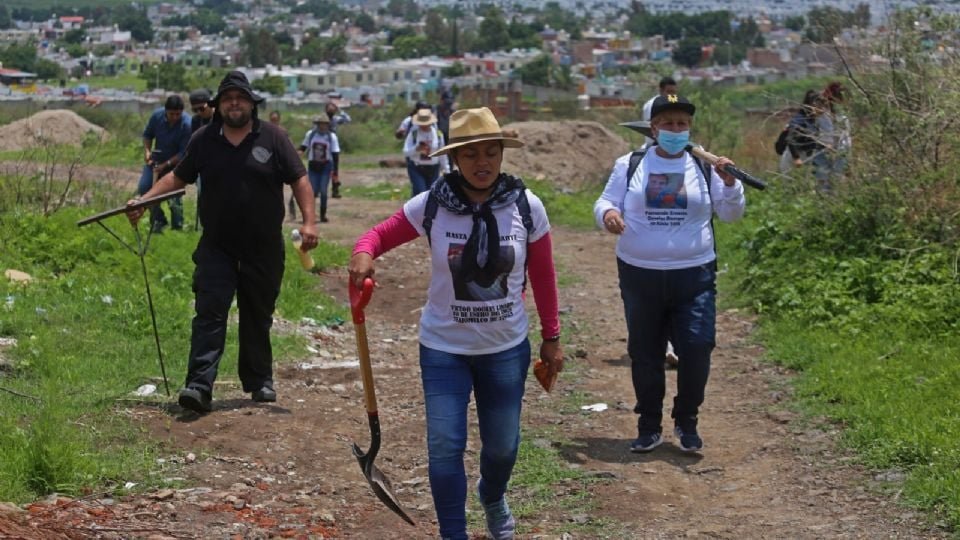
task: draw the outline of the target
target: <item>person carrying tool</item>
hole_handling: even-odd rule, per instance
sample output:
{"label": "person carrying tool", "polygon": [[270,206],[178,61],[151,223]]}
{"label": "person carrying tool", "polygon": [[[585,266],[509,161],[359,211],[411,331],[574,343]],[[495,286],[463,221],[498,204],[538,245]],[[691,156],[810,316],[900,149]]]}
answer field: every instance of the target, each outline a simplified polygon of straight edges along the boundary
{"label": "person carrying tool", "polygon": [[[174,168],[182,158],[192,133],[190,119],[183,115],[184,103],[179,95],[169,95],[166,100],[164,106],[153,111],[146,125],[142,135],[144,150],[144,166],[138,183],[137,194],[142,196],[150,190],[156,180]],[[170,200],[171,226],[173,230],[183,230],[183,215],[182,196]],[[162,209],[158,206],[150,209],[150,221],[153,232],[160,233],[169,224]]]}
{"label": "person carrying tool", "polygon": [[299,148],[300,152],[307,157],[310,182],[315,196],[320,198],[320,221],[324,223],[329,221],[327,217],[328,186],[332,177],[335,186],[338,185],[340,148],[338,136],[330,129],[331,124],[329,118],[325,115],[319,115],[314,120],[314,127],[307,132]]}
{"label": "person carrying tool", "polygon": [[[302,249],[309,250],[318,245],[312,191],[300,158],[289,139],[273,125],[257,118],[257,106],[264,100],[254,93],[245,75],[239,71],[231,71],[223,78],[210,104],[216,108],[212,122],[198,131],[188,145],[184,158],[171,173],[166,174],[143,197],[148,198],[182,188],[202,174],[204,186],[197,205],[205,228],[192,258],[196,265],[194,273],[195,312],[185,387],[179,393],[178,403],[184,408],[200,413],[210,412],[214,383],[225,342],[229,310],[235,295],[239,309],[239,345],[238,368],[243,390],[258,402],[272,402],[277,400],[273,379],[270,329],[284,269],[283,184],[291,185],[304,218],[301,228]],[[128,212],[129,220],[135,224],[143,214],[142,208]]]}
{"label": "person carrying tool", "polygon": [[487,108],[459,110],[450,117],[451,141],[431,155],[449,155],[459,170],[445,174],[428,190],[407,201],[401,210],[365,233],[356,244],[348,267],[350,280],[358,287],[374,273],[374,258],[421,235],[427,237],[432,261],[431,280],[420,322],[420,365],[425,398],[430,484],[442,538],[467,540],[465,509],[467,485],[464,463],[468,423],[467,414],[471,391],[475,397],[481,444],[478,495],[485,512],[487,528],[494,539],[514,538],[516,523],[504,496],[517,457],[521,406],[531,354],[523,292],[527,272],[541,323],[540,357],[558,372],[563,369],[557,293],[549,220],[542,203],[518,178],[501,172],[504,148],[520,148],[524,143],[503,133],[493,113]]}
{"label": "person carrying tool", "polygon": [[704,163],[687,151],[695,106],[682,96],[669,95],[656,98],[652,104],[651,129],[655,142],[652,148],[618,157],[603,192],[593,207],[597,225],[618,236],[616,247],[619,282],[628,334],[628,346],[638,419],[638,435],[629,448],[633,452],[649,452],[662,443],[662,413],[665,390],[664,356],[668,337],[679,355],[677,391],[672,410],[676,435],[682,451],[699,452],[704,445],[697,429],[699,408],[703,401],[715,339],[715,295],[716,257],[712,217],[715,212],[724,222],[742,218],[745,202],[742,183],[724,169],[734,162],[721,156],[714,167]]}
{"label": "person carrying tool", "polygon": [[413,128],[409,129],[404,144],[404,154],[408,162],[412,162],[413,166],[408,168],[408,173],[411,185],[411,196],[415,196],[420,193],[429,189],[440,174],[449,172],[450,167],[447,155],[432,156],[431,154],[444,145],[444,136],[437,127],[437,118],[429,108],[419,109],[412,119]]}

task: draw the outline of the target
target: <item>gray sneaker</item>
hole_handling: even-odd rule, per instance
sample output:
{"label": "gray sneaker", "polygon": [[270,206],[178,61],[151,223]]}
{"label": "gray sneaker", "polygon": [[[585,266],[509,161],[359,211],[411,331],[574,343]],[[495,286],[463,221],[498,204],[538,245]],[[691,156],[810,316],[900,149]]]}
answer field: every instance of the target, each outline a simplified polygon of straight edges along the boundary
{"label": "gray sneaker", "polygon": [[477,489],[477,494],[485,513],[485,518],[488,531],[491,537],[495,540],[511,540],[515,539],[516,522],[508,505],[504,496],[499,500],[489,504],[483,503],[483,498],[480,492],[480,484],[478,480]]}

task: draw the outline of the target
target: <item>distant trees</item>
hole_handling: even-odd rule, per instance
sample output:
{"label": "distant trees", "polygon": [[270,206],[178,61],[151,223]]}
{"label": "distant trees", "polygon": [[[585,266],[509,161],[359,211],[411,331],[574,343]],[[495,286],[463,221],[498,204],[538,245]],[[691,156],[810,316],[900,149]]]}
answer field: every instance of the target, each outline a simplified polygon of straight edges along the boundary
{"label": "distant trees", "polygon": [[704,42],[700,37],[694,38],[685,38],[679,41],[672,51],[672,58],[674,63],[690,68],[695,67],[702,61],[703,55],[703,46]]}
{"label": "distant trees", "polygon": [[869,25],[870,19],[869,4],[861,3],[852,11],[845,11],[831,7],[817,7],[810,10],[807,15],[807,27],[805,36],[811,41],[819,43],[831,42],[844,28],[855,27],[865,27]]}
{"label": "distant trees", "polygon": [[145,81],[148,90],[159,88],[170,91],[189,91],[193,89],[187,85],[186,70],[183,65],[176,63],[160,63],[147,66],[139,73],[138,78]]}
{"label": "distant trees", "polygon": [[265,76],[252,82],[252,86],[255,90],[265,92],[275,96],[282,96],[285,92],[285,84],[282,77],[274,75],[265,75]]}
{"label": "distant trees", "polygon": [[259,28],[245,32],[240,41],[240,47],[241,51],[240,55],[239,62],[254,67],[263,67],[267,64],[279,65],[281,58],[278,44],[274,38],[271,31],[265,28]]}
{"label": "distant trees", "polygon": [[148,18],[145,11],[129,5],[119,5],[114,11],[113,20],[120,30],[130,31],[133,39],[142,42],[148,42],[152,40],[154,35],[154,31]]}
{"label": "distant trees", "polygon": [[5,48],[0,49],[0,62],[2,62],[4,67],[17,69],[37,74],[39,79],[59,79],[63,74],[63,69],[55,62],[37,57],[35,42],[31,41],[24,44],[12,44]]}

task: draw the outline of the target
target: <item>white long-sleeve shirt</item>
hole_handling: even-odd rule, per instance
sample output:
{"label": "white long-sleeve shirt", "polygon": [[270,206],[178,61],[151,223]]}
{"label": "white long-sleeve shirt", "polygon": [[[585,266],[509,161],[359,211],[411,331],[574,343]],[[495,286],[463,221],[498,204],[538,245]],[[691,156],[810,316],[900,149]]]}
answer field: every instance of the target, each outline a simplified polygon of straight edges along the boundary
{"label": "white long-sleeve shirt", "polygon": [[[450,168],[448,156],[444,155],[424,158],[444,145],[442,136],[436,126],[431,126],[428,131],[420,130],[418,126],[413,125],[407,134],[404,144],[404,155],[416,165],[421,166],[440,165],[441,169],[441,173],[449,172]],[[426,150],[420,147],[421,144],[426,144]]]}
{"label": "white long-sleeve shirt", "polygon": [[626,179],[630,153],[618,158],[603,192],[594,205],[595,222],[602,228],[604,215],[610,210],[616,210],[622,215],[626,228],[617,241],[616,255],[631,266],[659,270],[682,269],[709,263],[716,259],[713,231],[710,222],[713,211],[723,221],[735,221],[742,217],[745,207],[743,187],[739,180],[729,187],[725,185],[716,170],[711,169],[711,187],[708,192],[705,180],[693,157],[686,152],[679,158],[662,158],[653,150],[646,153],[632,178]]}

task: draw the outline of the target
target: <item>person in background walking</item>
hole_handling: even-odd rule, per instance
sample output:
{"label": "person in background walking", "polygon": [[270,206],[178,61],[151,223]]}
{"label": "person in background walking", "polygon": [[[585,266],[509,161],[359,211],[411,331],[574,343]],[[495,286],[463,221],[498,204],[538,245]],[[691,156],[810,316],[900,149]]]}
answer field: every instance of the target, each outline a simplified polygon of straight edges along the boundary
{"label": "person in background walking", "polygon": [[444,140],[449,140],[449,121],[450,117],[456,109],[456,105],[452,91],[448,89],[444,89],[441,93],[440,97],[440,101],[436,108],[437,126],[441,133],[443,134]]}
{"label": "person in background walking", "polygon": [[[678,94],[678,85],[675,79],[671,77],[664,77],[659,81],[658,90],[658,94],[652,97],[643,105],[642,112],[642,120],[651,121],[651,112],[653,103],[659,96],[674,95]],[[645,141],[641,149],[649,148],[655,142],[648,137],[645,137]]]}
{"label": "person in background walking", "polygon": [[523,292],[527,273],[540,319],[542,343],[539,356],[559,373],[563,366],[556,280],[549,221],[542,202],[517,178],[501,171],[504,148],[520,148],[523,142],[505,135],[489,108],[458,110],[451,118],[451,142],[433,152],[434,156],[449,154],[459,169],[440,178],[431,189],[407,201],[399,212],[365,233],[356,244],[349,265],[349,278],[358,286],[374,273],[374,259],[391,249],[425,235],[432,259],[431,279],[420,323],[420,364],[426,412],[429,480],[442,539],[467,540],[465,505],[468,488],[463,456],[466,450],[470,394],[475,396],[481,446],[479,457],[480,480],[475,484],[490,535],[497,540],[514,539],[516,522],[504,496],[517,458],[520,439],[520,413],[531,354]]}
{"label": "person in background walking", "polygon": [[201,127],[210,123],[213,117],[214,110],[209,104],[211,94],[209,90],[203,89],[199,89],[190,93],[189,100],[193,114],[191,121],[191,133],[195,132]]}
{"label": "person in background walking", "polygon": [[414,165],[407,168],[411,184],[411,196],[415,196],[420,193],[429,189],[440,174],[450,172],[449,158],[444,154],[437,156],[431,155],[444,145],[444,139],[436,125],[436,117],[428,107],[417,111],[412,120],[413,128],[409,130],[404,145],[404,154],[406,159]]}
{"label": "person in background walking", "polygon": [[[153,111],[142,134],[144,150],[144,165],[138,184],[137,193],[142,196],[150,190],[156,180],[174,168],[183,157],[191,136],[191,120],[183,115],[184,103],[179,95],[169,95],[166,100],[164,106]],[[170,223],[173,230],[183,230],[183,214],[182,197],[177,197],[169,201],[171,217]],[[150,208],[150,217],[151,229],[156,233],[160,233],[169,224],[162,209],[158,206]]]}
{"label": "person in background walking", "polygon": [[[211,102],[216,108],[212,122],[200,129],[190,141],[183,160],[143,195],[149,198],[179,189],[203,176],[204,186],[198,205],[204,228],[193,257],[194,264],[193,287],[195,297],[188,371],[184,388],[179,392],[178,403],[186,409],[202,414],[211,411],[214,384],[225,343],[231,305],[235,295],[239,311],[239,330],[238,371],[243,390],[256,402],[273,402],[278,399],[274,388],[270,331],[284,268],[283,183],[292,185],[304,219],[300,229],[303,239],[302,249],[314,249],[318,240],[314,216],[312,191],[301,160],[291,142],[274,125],[258,120],[257,107],[264,100],[254,93],[245,75],[239,71],[232,71],[223,78]],[[129,220],[135,224],[143,214],[142,208],[128,211]]]}
{"label": "person in background walking", "polygon": [[[340,125],[349,124],[352,120],[348,113],[344,111],[333,101],[328,101],[325,106],[325,113],[329,120],[329,128],[332,133],[336,134]],[[332,183],[332,189],[331,198],[341,198],[341,182],[337,173],[334,173]]]}
{"label": "person in background walking", "polygon": [[[642,109],[642,120],[649,122],[651,119],[651,114],[652,106],[657,97],[669,95],[676,95],[678,92],[678,85],[675,79],[671,77],[663,77],[659,82],[658,88],[659,92],[645,103]],[[668,338],[665,356],[665,361],[668,366],[675,368],[679,364],[679,360],[672,343]],[[646,136],[641,150],[650,148],[653,144],[654,140]]]}
{"label": "person in background walking", "polygon": [[[593,207],[597,225],[619,237],[616,244],[617,266],[628,336],[628,349],[638,417],[638,436],[629,447],[632,452],[649,452],[661,444],[665,387],[664,354],[669,337],[678,351],[677,394],[673,401],[672,415],[680,448],[688,452],[699,452],[704,444],[697,430],[699,408],[703,402],[715,340],[716,251],[712,218],[714,212],[722,221],[734,221],[743,216],[745,201],[742,184],[723,169],[734,162],[722,156],[714,167],[700,161],[686,150],[696,107],[682,96],[670,95],[656,98],[651,109],[651,128],[656,143],[645,151],[638,163],[630,153],[617,159],[606,186]],[[670,186],[671,197],[662,197],[665,186]]]}
{"label": "person in background walking", "polygon": [[300,151],[306,155],[308,162],[308,173],[314,196],[320,198],[320,221],[324,223],[328,222],[327,213],[327,203],[328,199],[327,190],[331,177],[336,186],[338,179],[340,148],[337,135],[330,130],[330,119],[325,115],[319,115],[314,120],[314,128],[308,131],[300,147]]}
{"label": "person in background walking", "polygon": [[[277,110],[271,110],[268,116],[269,122],[275,126],[289,139],[289,132],[282,126],[281,119],[281,113]],[[291,193],[287,199],[287,217],[292,221],[296,221],[296,210],[295,206],[296,200],[294,194],[291,189]]]}
{"label": "person in background walking", "polygon": [[779,169],[782,174],[786,174],[795,168],[801,167],[810,160],[817,149],[816,136],[817,132],[816,119],[816,110],[819,94],[814,90],[808,90],[805,94],[801,104],[800,110],[793,115],[788,123],[786,137],[786,149],[781,156]]}

